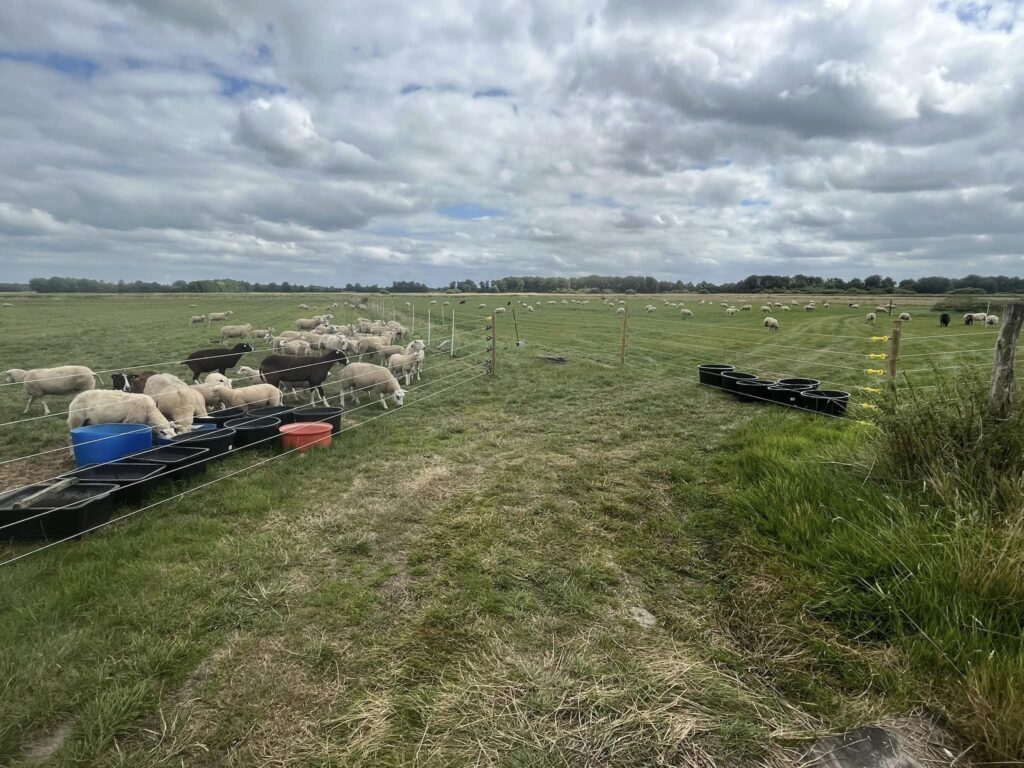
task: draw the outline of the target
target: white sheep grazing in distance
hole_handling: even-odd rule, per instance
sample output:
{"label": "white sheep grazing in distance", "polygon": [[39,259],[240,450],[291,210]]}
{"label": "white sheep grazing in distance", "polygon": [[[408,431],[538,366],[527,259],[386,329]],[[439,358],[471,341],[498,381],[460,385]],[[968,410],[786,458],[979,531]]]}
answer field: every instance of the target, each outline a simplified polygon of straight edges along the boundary
{"label": "white sheep grazing in distance", "polygon": [[693,317],[693,312],[688,309],[684,308],[680,310],[681,317],[685,318],[689,318]]}
{"label": "white sheep grazing in distance", "polygon": [[766,329],[772,332],[778,331],[780,327],[779,321],[775,318],[769,316],[769,317],[764,318],[763,325]]}
{"label": "white sheep grazing in distance", "polygon": [[729,307],[726,309],[726,313],[729,317],[730,316],[736,315],[738,311],[735,307]]}
{"label": "white sheep grazing in distance", "polygon": [[80,393],[71,401],[68,418],[68,429],[73,429],[89,424],[123,423],[132,424],[147,424],[161,437],[172,438],[175,434],[175,425],[167,420],[157,407],[153,399],[147,395],[123,392],[119,390],[93,390]]}
{"label": "white sheep grazing in distance", "polygon": [[772,308],[770,305],[763,305],[760,307],[760,311],[764,313],[770,313]]}
{"label": "white sheep grazing in distance", "polygon": [[494,310],[495,315],[496,314],[503,314],[505,313],[505,309],[500,307]]}
{"label": "white sheep grazing in distance", "polygon": [[534,307],[532,306],[527,305],[526,309],[528,313],[530,313],[534,312]]}
{"label": "white sheep grazing in distance", "polygon": [[985,319],[985,324],[988,326],[997,326],[999,323],[999,317],[995,315],[988,315]]}
{"label": "white sheep grazing in distance", "polygon": [[21,383],[29,399],[22,414],[28,412],[34,400],[38,399],[42,402],[45,415],[49,415],[50,411],[44,397],[51,395],[67,395],[96,389],[98,378],[87,366],[68,365],[51,368],[29,369],[10,369],[1,374],[5,383]]}
{"label": "white sheep grazing in distance", "polygon": [[911,321],[911,317],[910,313],[904,312],[899,315],[898,319],[901,321],[905,321],[907,322]]}
{"label": "white sheep grazing in distance", "polygon": [[779,307],[781,311],[786,311],[786,312],[790,311],[790,306],[788,305],[783,305]]}
{"label": "white sheep grazing in distance", "polygon": [[190,325],[201,324],[205,323],[206,319],[206,315],[193,315],[190,319]]}
{"label": "white sheep grazing in distance", "polygon": [[251,324],[245,324],[243,325],[230,325],[221,327],[221,341],[222,343],[228,339],[234,338],[245,339],[251,334],[253,329]]}
{"label": "white sheep grazing in distance", "polygon": [[817,306],[812,303],[809,303],[804,306],[804,310],[807,311],[815,311]]}
{"label": "white sheep grazing in distance", "polygon": [[869,312],[866,316],[866,322],[870,324],[874,325],[876,321],[876,312]]}
{"label": "white sheep grazing in distance", "polygon": [[619,315],[624,315],[626,311],[626,307],[619,307],[617,308],[616,309],[616,314]]}
{"label": "white sheep grazing in distance", "polygon": [[486,309],[487,306],[486,303],[482,303],[478,305],[478,309]]}
{"label": "white sheep grazing in distance", "polygon": [[646,312],[649,313],[653,313],[657,311],[657,307],[653,305],[649,304],[645,307]]}

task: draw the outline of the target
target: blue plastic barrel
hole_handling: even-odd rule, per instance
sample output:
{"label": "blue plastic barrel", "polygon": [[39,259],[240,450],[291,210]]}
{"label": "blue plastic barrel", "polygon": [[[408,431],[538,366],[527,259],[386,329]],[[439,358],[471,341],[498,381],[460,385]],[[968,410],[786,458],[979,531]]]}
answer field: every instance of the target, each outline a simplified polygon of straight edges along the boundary
{"label": "blue plastic barrel", "polygon": [[122,424],[118,423],[83,426],[71,430],[71,440],[76,466],[81,467],[91,464],[100,464],[117,460],[129,454],[148,449],[153,445],[152,428],[144,424]]}

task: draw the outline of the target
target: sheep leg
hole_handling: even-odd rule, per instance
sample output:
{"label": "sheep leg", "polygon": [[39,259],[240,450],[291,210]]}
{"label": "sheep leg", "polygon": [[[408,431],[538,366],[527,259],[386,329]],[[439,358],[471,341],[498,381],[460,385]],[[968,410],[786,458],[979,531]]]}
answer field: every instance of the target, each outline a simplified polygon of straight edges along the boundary
{"label": "sheep leg", "polygon": [[44,415],[49,416],[50,414],[50,408],[49,410],[48,405],[45,400],[44,398],[41,402],[42,402],[44,409]]}
{"label": "sheep leg", "polygon": [[34,398],[33,396],[29,396],[29,398],[26,406],[24,410],[23,411],[23,415],[28,413],[31,406],[33,402]]}
{"label": "sheep leg", "polygon": [[381,394],[380,392],[380,401],[382,405],[384,410],[388,410],[385,393],[384,395],[383,391]]}

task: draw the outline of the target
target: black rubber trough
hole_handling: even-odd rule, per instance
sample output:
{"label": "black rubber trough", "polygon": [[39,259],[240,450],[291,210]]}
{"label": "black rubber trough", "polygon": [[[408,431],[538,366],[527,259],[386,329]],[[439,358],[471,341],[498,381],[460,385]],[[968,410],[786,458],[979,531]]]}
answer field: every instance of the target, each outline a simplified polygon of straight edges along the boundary
{"label": "black rubber trough", "polygon": [[731,370],[733,371],[726,371],[721,374],[721,384],[722,388],[735,394],[738,394],[737,385],[738,380],[750,380],[758,378],[756,374]]}
{"label": "black rubber trough", "polygon": [[193,423],[200,424],[214,424],[219,428],[225,426],[226,422],[246,415],[244,409],[236,407],[208,412],[207,417],[196,417]]}
{"label": "black rubber trough", "polygon": [[785,378],[780,380],[776,383],[781,387],[788,387],[806,389],[818,389],[821,381],[808,378]]}
{"label": "black rubber trough", "polygon": [[155,463],[162,465],[161,480],[165,477],[176,480],[190,478],[205,472],[210,458],[210,452],[208,448],[202,447],[192,447],[188,445],[173,443],[130,455],[128,459]]}
{"label": "black rubber trough", "polygon": [[722,382],[721,377],[724,372],[734,370],[736,366],[725,364],[702,364],[698,366],[699,383],[716,387],[722,387]]}
{"label": "black rubber trough", "polygon": [[342,408],[305,406],[295,410],[294,415],[295,422],[311,422],[330,423],[332,426],[332,433],[340,433],[342,418],[344,412]]}
{"label": "black rubber trough", "polygon": [[187,433],[175,436],[171,441],[169,445],[182,445],[190,447],[199,447],[209,449],[208,459],[213,460],[221,458],[231,450],[236,436],[236,431],[230,428],[225,427],[208,431]]}
{"label": "black rubber trough", "polygon": [[[65,487],[59,487],[64,481],[54,483],[44,483],[32,485],[0,495],[0,525],[9,527],[0,528],[0,539],[30,539],[41,538],[57,540],[80,535],[85,531],[110,520],[113,504],[113,494],[118,488],[117,484],[76,482]],[[43,495],[38,495],[48,488],[53,489]]]}
{"label": "black rubber trough", "polygon": [[113,484],[118,487],[112,494],[116,503],[133,503],[139,501],[156,483],[165,470],[164,466],[153,462],[121,460],[105,464],[88,465],[64,474],[61,478],[76,478],[79,482]]}
{"label": "black rubber trough", "polygon": [[809,406],[800,400],[801,392],[813,390],[811,386],[807,386],[785,385],[778,384],[768,388],[767,395],[770,400],[781,405],[792,407],[805,408]]}
{"label": "black rubber trough", "polygon": [[807,390],[800,393],[801,405],[823,415],[836,416],[842,416],[846,413],[851,393],[835,390]]}
{"label": "black rubber trough", "polygon": [[296,406],[289,406],[281,405],[279,406],[270,406],[250,410],[247,415],[249,417],[260,418],[267,417],[278,418],[282,424],[294,423],[295,419],[294,414],[296,410]]}
{"label": "black rubber trough", "polygon": [[281,419],[275,417],[245,417],[229,421],[225,427],[235,430],[234,448],[267,447],[276,447],[279,443]]}
{"label": "black rubber trough", "polygon": [[745,378],[736,380],[736,392],[738,397],[742,400],[750,402],[770,402],[770,397],[768,393],[769,388],[776,384],[776,380],[771,380],[755,378],[747,379]]}

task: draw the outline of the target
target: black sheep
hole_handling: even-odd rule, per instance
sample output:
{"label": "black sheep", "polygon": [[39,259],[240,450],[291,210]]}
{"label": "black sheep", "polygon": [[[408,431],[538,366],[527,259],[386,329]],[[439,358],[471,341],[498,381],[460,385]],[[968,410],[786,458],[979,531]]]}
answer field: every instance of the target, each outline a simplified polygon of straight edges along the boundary
{"label": "black sheep", "polygon": [[269,355],[260,363],[260,373],[265,382],[280,388],[285,384],[297,388],[312,389],[311,404],[314,404],[317,394],[327,405],[327,401],[322,385],[327,378],[333,365],[339,363],[344,366],[348,364],[347,356],[341,350],[330,350],[319,357],[284,355]]}
{"label": "black sheep", "polygon": [[245,343],[240,343],[229,349],[221,347],[198,350],[189,355],[183,364],[190,368],[193,374],[193,383],[199,383],[200,374],[216,371],[225,376],[226,369],[235,367],[245,353],[253,351],[253,347]]}
{"label": "black sheep", "polygon": [[951,318],[950,314],[946,313],[942,313],[940,316],[940,326],[944,328],[949,326]]}
{"label": "black sheep", "polygon": [[964,317],[964,323],[967,327],[973,325],[974,319],[972,313],[967,313]]}

